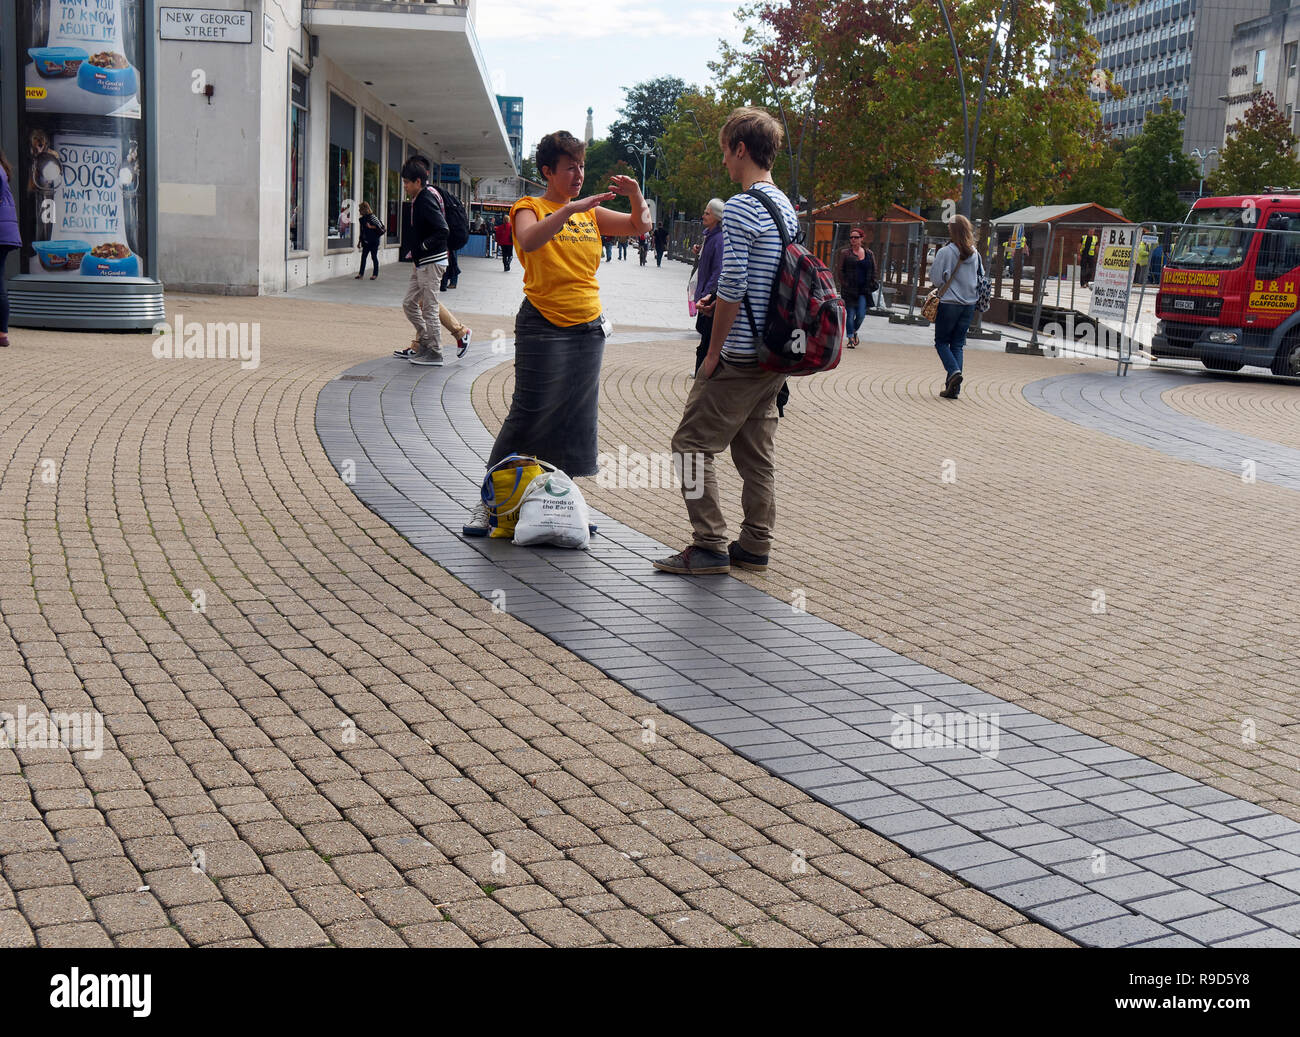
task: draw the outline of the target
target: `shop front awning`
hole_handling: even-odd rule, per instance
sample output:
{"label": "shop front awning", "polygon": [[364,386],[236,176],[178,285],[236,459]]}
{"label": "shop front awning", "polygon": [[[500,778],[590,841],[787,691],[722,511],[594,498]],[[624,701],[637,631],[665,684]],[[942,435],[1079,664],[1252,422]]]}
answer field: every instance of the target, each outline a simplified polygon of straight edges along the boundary
{"label": "shop front awning", "polygon": [[327,58],[347,74],[363,82],[390,106],[390,114],[407,125],[407,137],[437,162],[460,164],[463,171],[479,177],[514,173],[510,144],[466,6],[452,3],[406,3],[377,0],[307,0],[308,30],[319,39],[319,57]]}

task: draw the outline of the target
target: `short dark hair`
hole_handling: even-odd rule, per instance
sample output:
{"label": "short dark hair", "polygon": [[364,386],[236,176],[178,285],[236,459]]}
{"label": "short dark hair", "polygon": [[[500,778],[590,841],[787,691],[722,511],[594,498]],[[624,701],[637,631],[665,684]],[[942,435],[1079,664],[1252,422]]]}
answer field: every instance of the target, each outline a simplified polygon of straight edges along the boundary
{"label": "short dark hair", "polygon": [[549,167],[554,172],[561,155],[568,155],[577,162],[581,162],[585,159],[586,144],[566,131],[557,131],[542,138],[538,145],[535,162],[539,172]]}
{"label": "short dark hair", "polygon": [[774,164],[777,152],[783,141],[784,135],[780,122],[766,109],[755,107],[741,107],[733,111],[719,132],[719,144],[733,152],[743,142],[751,159],[763,170],[770,170]]}
{"label": "short dark hair", "polygon": [[429,182],[430,168],[426,161],[418,156],[412,156],[406,160],[401,170],[401,179],[425,183]]}

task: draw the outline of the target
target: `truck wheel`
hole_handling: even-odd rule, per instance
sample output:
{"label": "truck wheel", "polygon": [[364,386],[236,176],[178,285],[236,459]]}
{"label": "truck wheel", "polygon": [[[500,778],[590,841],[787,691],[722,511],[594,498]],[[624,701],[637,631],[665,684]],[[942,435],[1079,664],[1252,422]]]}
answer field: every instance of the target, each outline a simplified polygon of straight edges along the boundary
{"label": "truck wheel", "polygon": [[1282,343],[1274,360],[1271,369],[1274,374],[1285,376],[1300,377],[1300,335],[1292,335],[1288,336]]}

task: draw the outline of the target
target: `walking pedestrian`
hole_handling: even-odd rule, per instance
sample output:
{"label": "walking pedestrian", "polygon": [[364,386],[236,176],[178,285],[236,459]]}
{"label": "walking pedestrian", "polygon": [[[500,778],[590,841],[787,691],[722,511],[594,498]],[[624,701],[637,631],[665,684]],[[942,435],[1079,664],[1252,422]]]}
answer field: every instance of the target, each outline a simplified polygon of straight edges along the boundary
{"label": "walking pedestrian", "polygon": [[442,275],[440,290],[444,292],[456,289],[460,272],[456,251],[449,251],[447,264]]}
{"label": "walking pedestrian", "polygon": [[935,346],[946,372],[945,386],[939,396],[957,400],[964,377],[962,368],[965,341],[978,297],[978,280],[982,262],[975,247],[973,228],[968,218],[958,214],[948,225],[950,241],[939,249],[930,271],[931,280],[939,290],[938,313],[934,321]]}
{"label": "walking pedestrian", "polygon": [[0,149],[0,348],[9,346],[8,332],[10,308],[6,285],[5,268],[8,254],[22,244],[15,203],[10,186],[12,167],[5,153]]}
{"label": "walking pedestrian", "polygon": [[[755,338],[765,324],[771,291],[783,253],[781,233],[765,205],[748,192],[759,191],[775,204],[792,240],[799,227],[794,207],[772,180],[771,170],[783,138],[780,122],[760,107],[734,110],[718,134],[726,173],[744,189],[726,202],[722,221],[723,263],[714,305],[706,307],[715,317],[708,352],[693,383],[672,447],[693,532],[693,543],[679,553],[652,563],[661,571],[685,575],[728,573],[732,564],[759,573],[767,569],[775,519],[775,439],[778,423],[776,400],[786,376],[758,368]],[[714,457],[728,447],[743,484],[741,498],[743,518],[738,539],[728,544],[726,521],[721,509]]]}
{"label": "walking pedestrian", "polygon": [[363,201],[358,208],[360,219],[359,225],[360,239],[358,243],[358,249],[362,254],[360,270],[355,279],[361,279],[365,272],[367,256],[372,260],[372,280],[378,278],[378,266],[377,252],[385,229],[384,225],[373,212],[369,204]]}
{"label": "walking pedestrian", "polygon": [[411,157],[401,169],[402,188],[410,203],[407,221],[409,250],[405,254],[413,263],[411,278],[403,304],[403,311],[416,330],[414,351],[408,358],[410,363],[423,366],[443,366],[438,315],[437,285],[445,274],[448,257],[446,246],[448,230],[441,199],[428,183],[429,167]]}
{"label": "walking pedestrian", "polygon": [[[596,275],[601,265],[602,235],[641,234],[651,226],[650,212],[635,178],[613,174],[606,191],[578,199],[583,184],[586,145],[569,133],[560,130],[541,139],[535,162],[548,187],[541,197],[521,197],[510,210],[514,238],[524,270],[524,298],[515,321],[515,387],[510,409],[487,460],[489,469],[513,452],[537,456],[577,478],[597,473],[597,431],[600,371],[609,324],[603,314]],[[488,507],[480,501],[473,506],[462,530],[466,536],[486,536],[490,532]],[[601,204],[619,196],[628,198],[631,212],[622,214]]]}
{"label": "walking pedestrian", "polygon": [[[723,246],[722,219],[726,204],[720,198],[712,198],[706,206],[701,217],[704,228],[704,238],[699,247],[699,256],[696,274],[695,304],[697,308],[696,329],[702,337],[696,351],[695,373],[697,374],[708,353],[714,321],[712,306],[722,268],[722,250]],[[698,309],[702,303],[709,308],[708,313]]]}
{"label": "walking pedestrian", "polygon": [[666,222],[661,224],[655,230],[653,235],[656,261],[656,266],[661,267],[663,255],[667,248],[669,235]]}
{"label": "walking pedestrian", "polygon": [[1097,260],[1097,255],[1100,244],[1099,229],[1095,226],[1081,238],[1078,258],[1080,273],[1080,288],[1087,288],[1094,279]]}
{"label": "walking pedestrian", "polygon": [[1134,284],[1139,285],[1146,282],[1147,278],[1148,265],[1151,254],[1151,245],[1144,237],[1144,227],[1138,230],[1139,242],[1136,253]]}
{"label": "walking pedestrian", "polygon": [[513,245],[511,237],[511,228],[508,220],[503,217],[497,222],[494,231],[494,238],[498,246],[503,263],[504,272],[509,272],[513,254]]}
{"label": "walking pedestrian", "polygon": [[602,237],[602,245],[605,255],[605,262],[611,262],[613,258],[613,246],[614,240],[612,236],[606,235]]}
{"label": "walking pedestrian", "polygon": [[849,245],[840,251],[835,270],[836,288],[845,301],[848,315],[849,348],[856,348],[859,343],[858,332],[877,288],[875,256],[873,252],[865,247],[865,233],[860,227],[850,229]]}
{"label": "walking pedestrian", "polygon": [[626,261],[629,248],[629,238],[626,235],[617,237],[619,260]]}
{"label": "walking pedestrian", "polygon": [[648,235],[642,234],[637,240],[637,245],[640,261],[640,266],[645,267],[647,264],[647,260],[649,245]]}

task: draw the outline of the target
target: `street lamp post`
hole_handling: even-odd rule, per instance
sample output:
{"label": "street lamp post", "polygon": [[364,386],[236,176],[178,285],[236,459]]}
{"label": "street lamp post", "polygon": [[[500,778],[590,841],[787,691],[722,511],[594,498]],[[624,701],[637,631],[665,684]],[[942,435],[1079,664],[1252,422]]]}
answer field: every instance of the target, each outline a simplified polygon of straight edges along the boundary
{"label": "street lamp post", "polygon": [[1199,173],[1198,198],[1202,197],[1204,192],[1205,166],[1207,160],[1212,156],[1218,155],[1219,153],[1217,148],[1212,147],[1204,152],[1199,148],[1193,149],[1190,154],[1199,161]]}
{"label": "street lamp post", "polygon": [[973,202],[973,163],[983,105],[999,32],[1005,15],[1007,0],[1003,0],[991,39],[980,89],[973,132],[969,121],[966,90],[959,48],[951,25],[945,0],[939,0],[943,20],[951,42],[962,98],[964,160],[963,167],[963,185],[960,212],[969,218]]}
{"label": "street lamp post", "polygon": [[699,135],[701,139],[705,139],[702,128],[696,115],[692,109],[684,110],[692,119],[696,126]]}
{"label": "street lamp post", "polygon": [[641,187],[642,193],[644,196],[646,173],[646,160],[649,154],[654,153],[655,147],[643,145],[641,146],[634,146],[630,149],[642,155],[642,166]]}
{"label": "street lamp post", "polygon": [[767,64],[760,55],[753,55],[753,60],[760,64],[764,71],[771,87],[782,119],[791,167],[790,195],[797,210],[798,206],[798,171],[789,126],[780,96]]}

